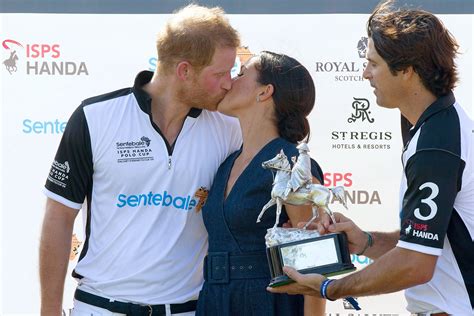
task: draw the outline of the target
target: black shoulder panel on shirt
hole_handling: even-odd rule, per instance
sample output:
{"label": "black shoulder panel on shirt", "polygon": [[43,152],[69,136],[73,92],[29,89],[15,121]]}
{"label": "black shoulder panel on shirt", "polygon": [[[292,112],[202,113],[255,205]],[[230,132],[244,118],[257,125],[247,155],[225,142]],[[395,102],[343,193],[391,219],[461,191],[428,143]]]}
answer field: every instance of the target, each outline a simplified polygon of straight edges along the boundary
{"label": "black shoulder panel on shirt", "polygon": [[131,93],[132,93],[132,88],[124,88],[115,91],[96,96],[85,99],[82,104],[85,106],[88,105],[109,100],[119,97],[127,95]]}
{"label": "black shoulder panel on shirt", "polygon": [[[85,198],[92,185],[92,175],[93,171],[92,152],[88,125],[84,113],[82,103],[73,113],[69,119],[62,137],[49,175],[45,185],[48,190],[72,202],[82,204]],[[58,179],[58,164],[63,169]]]}
{"label": "black shoulder panel on shirt", "polygon": [[459,117],[456,108],[453,106],[452,106],[439,112],[427,119],[423,126],[421,127],[417,145],[417,151],[429,149],[436,149],[449,152],[459,157],[461,156],[461,146],[460,123]]}

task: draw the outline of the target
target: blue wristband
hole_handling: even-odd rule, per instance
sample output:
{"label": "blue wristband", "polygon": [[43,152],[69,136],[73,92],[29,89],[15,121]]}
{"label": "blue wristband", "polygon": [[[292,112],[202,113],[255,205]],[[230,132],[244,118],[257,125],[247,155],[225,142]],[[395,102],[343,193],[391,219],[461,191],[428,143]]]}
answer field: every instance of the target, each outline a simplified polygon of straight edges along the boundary
{"label": "blue wristband", "polygon": [[[334,281],[334,279],[325,279],[321,284],[320,289],[320,293],[321,297],[330,301],[335,301],[335,300],[328,297],[327,294],[327,289],[330,283]],[[345,300],[346,300],[353,306],[355,310],[361,310],[361,309],[357,301],[352,297],[346,297]]]}
{"label": "blue wristband", "polygon": [[325,279],[321,284],[320,289],[320,293],[321,297],[331,301],[335,301],[327,296],[327,289],[330,283],[334,281],[333,279]]}

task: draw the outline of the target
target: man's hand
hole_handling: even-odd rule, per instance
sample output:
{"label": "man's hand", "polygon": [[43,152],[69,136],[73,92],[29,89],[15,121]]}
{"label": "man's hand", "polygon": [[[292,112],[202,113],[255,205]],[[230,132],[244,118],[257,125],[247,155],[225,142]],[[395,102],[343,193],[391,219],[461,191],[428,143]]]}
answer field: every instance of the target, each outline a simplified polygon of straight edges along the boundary
{"label": "man's hand", "polygon": [[362,252],[367,242],[367,235],[350,219],[341,214],[342,213],[335,212],[334,215],[336,222],[328,226],[329,233],[342,232],[346,233],[348,240],[349,249],[350,253],[356,254]]}
{"label": "man's hand", "polygon": [[[330,216],[324,211],[317,220],[309,225],[307,229],[317,230],[322,235],[330,233],[341,232],[345,232],[348,238],[349,249],[351,253],[360,253],[364,249],[367,242],[367,235],[351,220],[340,213],[337,212],[333,213],[337,223],[332,223]],[[305,222],[301,222],[297,225],[300,229],[307,223]]]}
{"label": "man's hand", "polygon": [[287,276],[294,280],[296,282],[287,285],[276,287],[267,287],[268,292],[276,293],[299,294],[321,297],[320,292],[320,287],[322,282],[326,279],[324,276],[317,274],[301,274],[294,269],[290,267],[284,267],[283,270]]}

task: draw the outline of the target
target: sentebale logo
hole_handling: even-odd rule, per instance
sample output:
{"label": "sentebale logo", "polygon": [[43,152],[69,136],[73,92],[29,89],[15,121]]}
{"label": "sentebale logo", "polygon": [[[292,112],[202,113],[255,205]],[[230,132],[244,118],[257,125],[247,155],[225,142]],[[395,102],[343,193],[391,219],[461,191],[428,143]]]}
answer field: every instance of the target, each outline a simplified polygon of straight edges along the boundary
{"label": "sentebale logo", "polygon": [[116,206],[120,208],[128,207],[132,208],[141,207],[151,207],[156,206],[173,207],[177,209],[184,210],[192,210],[196,206],[198,201],[194,198],[189,195],[187,196],[174,196],[165,190],[161,193],[155,193],[151,191],[149,193],[141,194],[132,194],[128,195],[124,194],[119,194],[117,197],[117,201]]}

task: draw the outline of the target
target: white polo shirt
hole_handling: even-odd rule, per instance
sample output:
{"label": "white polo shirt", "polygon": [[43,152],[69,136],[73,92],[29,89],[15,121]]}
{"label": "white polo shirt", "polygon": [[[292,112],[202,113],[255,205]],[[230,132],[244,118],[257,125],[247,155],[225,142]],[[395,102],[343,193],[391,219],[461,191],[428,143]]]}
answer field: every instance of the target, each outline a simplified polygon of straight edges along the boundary
{"label": "white polo shirt", "polygon": [[136,77],[134,88],[128,88],[85,100],[69,120],[45,186],[45,195],[71,208],[80,209],[86,199],[87,207],[82,211],[86,219],[84,247],[73,273],[78,280],[81,289],[97,295],[140,304],[159,304],[182,303],[196,298],[203,282],[202,269],[203,259],[207,252],[207,233],[203,224],[199,203],[202,199],[200,188],[209,189],[218,168],[228,155],[238,149],[241,144],[240,128],[237,120],[215,112],[193,109],[189,113],[174,145],[168,144],[151,118],[151,98],[140,88],[152,78],[152,72],[142,72]]}
{"label": "white polo shirt", "polygon": [[440,98],[424,112],[417,123],[410,131],[411,138],[402,155],[404,170],[401,192],[401,223],[400,240],[396,246],[432,255],[438,256],[433,279],[427,283],[407,289],[405,293],[408,303],[407,309],[411,312],[443,311],[453,315],[473,315],[474,297],[474,124],[459,104],[455,103],[455,96],[451,93]]}

